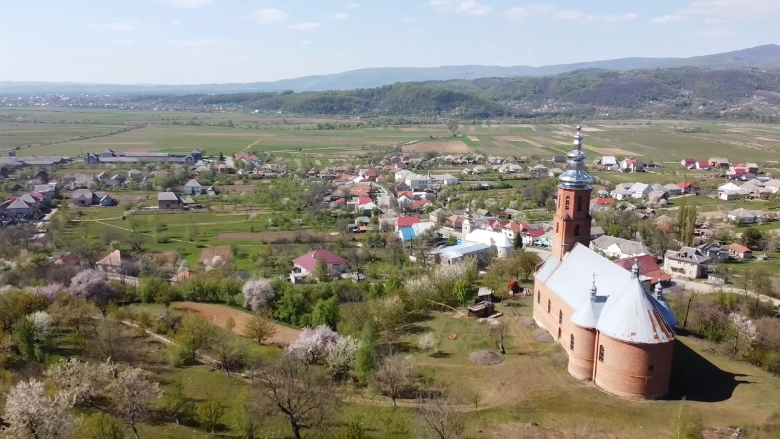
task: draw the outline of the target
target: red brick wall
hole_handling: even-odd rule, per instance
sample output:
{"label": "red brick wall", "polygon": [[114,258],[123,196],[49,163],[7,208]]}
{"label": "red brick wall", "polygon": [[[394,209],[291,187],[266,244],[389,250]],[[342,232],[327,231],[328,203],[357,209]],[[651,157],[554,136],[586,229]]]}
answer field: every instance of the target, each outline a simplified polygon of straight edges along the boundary
{"label": "red brick wall", "polygon": [[[589,212],[591,190],[577,190],[559,189],[558,194],[556,215],[553,222],[553,241],[552,252],[554,256],[560,258],[578,242],[588,247],[590,240],[591,219]],[[579,225],[579,235],[575,235],[577,227]],[[566,205],[567,197],[569,201],[568,210]]]}
{"label": "red brick wall", "polygon": [[586,329],[574,326],[571,333],[574,335],[574,349],[572,350],[570,346],[571,335],[562,339],[562,344],[569,354],[568,371],[570,375],[579,380],[592,380],[594,363],[594,354],[596,338],[596,333],[595,329]]}
{"label": "red brick wall", "polygon": [[674,341],[661,344],[637,344],[622,342],[599,333],[597,337],[597,346],[604,346],[604,362],[599,362],[597,350],[595,384],[604,390],[615,395],[634,398],[653,399],[659,398],[666,394],[668,389],[671,367]]}

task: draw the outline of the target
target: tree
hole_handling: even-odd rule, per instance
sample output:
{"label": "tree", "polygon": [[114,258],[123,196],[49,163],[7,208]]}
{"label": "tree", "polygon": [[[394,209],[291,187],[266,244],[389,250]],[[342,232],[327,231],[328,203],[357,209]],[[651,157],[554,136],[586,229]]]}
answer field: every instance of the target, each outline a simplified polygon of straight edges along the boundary
{"label": "tree", "polygon": [[82,264],[88,265],[91,269],[95,269],[96,263],[105,252],[105,246],[95,242],[96,243],[82,244],[76,245],[73,249],[73,253],[80,259]]}
{"label": "tree", "polygon": [[743,355],[752,349],[753,345],[758,338],[757,329],[756,327],[750,319],[735,312],[731,312],[728,316],[731,325],[732,333],[732,337],[734,341],[733,348],[734,355],[742,354]]}
{"label": "tree", "polygon": [[132,232],[126,239],[127,244],[134,250],[139,252],[143,250],[144,235],[140,233]]}
{"label": "tree", "polygon": [[81,421],[75,431],[75,437],[81,439],[98,439],[102,440],[117,439],[122,439],[126,438],[126,429],[122,421],[110,415],[101,412],[97,412],[88,416]]}
{"label": "tree", "polygon": [[132,216],[128,216],[128,224],[133,233],[137,233],[137,231],[140,226],[140,220],[136,217]]}
{"label": "tree", "polygon": [[348,377],[354,370],[356,354],[358,346],[358,341],[351,337],[347,336],[339,336],[336,342],[328,344],[327,354],[325,360],[329,372],[335,379],[340,379]]}
{"label": "tree", "polygon": [[146,303],[150,303],[164,301],[172,299],[170,294],[173,290],[170,283],[159,277],[144,277],[140,279],[138,286],[138,294],[142,302]]}
{"label": "tree", "polygon": [[323,259],[319,259],[315,265],[314,276],[317,281],[322,282],[326,282],[330,281],[331,276],[329,267],[327,262]]}
{"label": "tree", "polygon": [[266,309],[258,312],[250,319],[247,322],[244,328],[244,335],[259,344],[263,344],[274,335],[276,328],[274,322],[272,321],[270,312]]}
{"label": "tree", "polygon": [[375,330],[370,323],[365,323],[361,332],[360,338],[355,358],[355,372],[359,381],[366,384],[371,378],[376,367],[377,355],[377,343]]}
{"label": "tree", "polygon": [[259,404],[266,413],[284,417],[290,425],[295,438],[301,439],[301,430],[308,429],[320,429],[327,423],[329,416],[336,408],[337,397],[328,379],[314,366],[304,364],[298,359],[288,355],[284,356],[259,370]]}
{"label": "tree", "polygon": [[219,422],[225,414],[225,407],[219,400],[219,399],[211,394],[208,394],[206,399],[198,405],[197,412],[197,420],[202,426],[213,434],[215,433],[215,429]]}
{"label": "tree", "polygon": [[334,296],[326,300],[319,299],[315,304],[312,311],[311,322],[313,326],[325,325],[335,329],[339,319],[339,300],[338,296]]}
{"label": "tree", "polygon": [[162,393],[158,383],[146,380],[140,368],[124,368],[117,371],[115,378],[106,388],[117,413],[132,430],[136,438],[139,438],[137,424],[148,417],[151,411],[151,404],[154,399],[161,397]]}
{"label": "tree", "polygon": [[43,439],[68,438],[74,420],[71,414],[72,405],[65,396],[59,394],[52,398],[48,396],[44,384],[31,378],[27,381],[20,381],[16,386],[12,387],[7,397],[3,419],[8,425],[6,431],[10,437],[27,439]]}
{"label": "tree", "polygon": [[172,350],[174,358],[174,363],[179,365],[190,364],[196,360],[198,350],[207,348],[217,331],[215,326],[194,316],[190,315],[184,317],[176,333],[177,345]]}
{"label": "tree", "polygon": [[244,296],[244,307],[256,311],[260,310],[263,307],[268,306],[271,301],[274,297],[274,290],[270,280],[266,279],[261,279],[257,280],[250,280],[245,283],[242,289],[242,292]]}
{"label": "tree", "polygon": [[428,431],[438,438],[443,439],[461,439],[465,428],[465,423],[461,413],[451,400],[441,393],[435,393],[427,396],[420,396],[418,400],[418,415]]}
{"label": "tree", "polygon": [[71,281],[70,290],[73,295],[80,296],[95,303],[104,315],[107,315],[107,308],[110,302],[114,300],[117,296],[116,290],[106,281],[100,272],[88,269],[81,272],[74,276]]}
{"label": "tree", "polygon": [[424,352],[429,352],[435,349],[439,345],[439,341],[435,334],[431,332],[423,334],[420,338],[418,342],[418,348]]}
{"label": "tree", "polygon": [[530,277],[533,273],[535,271],[536,267],[541,261],[538,255],[534,253],[525,251],[520,251],[514,255],[514,259],[517,263],[517,267],[524,280],[528,281]]}
{"label": "tree", "polygon": [[450,134],[454,136],[458,133],[459,127],[459,126],[458,122],[454,121],[450,121],[447,125],[447,129]]}
{"label": "tree", "polygon": [[119,321],[111,317],[106,317],[94,327],[94,334],[95,336],[93,350],[102,360],[120,361],[125,356],[127,351],[122,342],[122,329]]}
{"label": "tree", "polygon": [[240,364],[241,360],[241,346],[236,337],[231,333],[223,331],[218,331],[211,339],[208,347],[211,352],[217,356],[220,365],[228,377],[230,374],[230,370]]}
{"label": "tree", "polygon": [[242,394],[235,404],[238,409],[236,420],[236,426],[240,431],[240,437],[246,439],[254,439],[259,438],[261,429],[262,417],[262,412],[259,410],[257,398],[246,394]]}
{"label": "tree", "polygon": [[192,413],[193,405],[192,399],[187,396],[182,381],[179,379],[175,379],[171,384],[169,389],[164,393],[162,410],[165,414],[173,418],[178,426],[180,418],[188,416]]}
{"label": "tree", "polygon": [[742,234],[740,238],[740,243],[749,248],[754,249],[760,249],[760,245],[763,239],[763,235],[761,231],[753,227],[748,227]]}
{"label": "tree", "polygon": [[338,341],[339,335],[329,327],[324,325],[321,325],[314,328],[306,327],[301,330],[296,340],[286,348],[287,353],[309,364],[316,364],[324,359],[327,355],[328,349],[331,344]]}
{"label": "tree", "polygon": [[415,367],[414,362],[410,356],[403,357],[395,356],[390,356],[384,360],[375,373],[375,380],[384,393],[391,398],[393,406],[397,406],[396,400],[402,393],[408,389],[411,383]]}
{"label": "tree", "polygon": [[79,360],[73,357],[70,359],[50,366],[46,373],[49,379],[53,381],[60,394],[67,398],[70,403],[75,404],[86,404],[100,394],[103,386],[104,371],[101,366],[79,361]]}
{"label": "tree", "polygon": [[694,234],[696,226],[696,221],[698,217],[698,206],[694,203],[690,203],[687,198],[680,199],[680,204],[677,216],[678,234],[678,239],[686,246],[693,246]]}
{"label": "tree", "polygon": [[759,318],[759,308],[761,295],[768,295],[769,290],[771,292],[772,284],[770,276],[767,270],[762,268],[757,268],[752,271],[752,285],[754,294],[756,299],[754,313],[755,318]]}
{"label": "tree", "polygon": [[393,296],[369,301],[369,310],[372,323],[377,331],[384,332],[386,340],[391,340],[395,334],[396,330],[403,324],[406,318],[406,314],[403,301],[397,296]]}
{"label": "tree", "polygon": [[226,329],[232,333],[236,326],[236,322],[232,316],[231,316],[226,319],[225,324]]}

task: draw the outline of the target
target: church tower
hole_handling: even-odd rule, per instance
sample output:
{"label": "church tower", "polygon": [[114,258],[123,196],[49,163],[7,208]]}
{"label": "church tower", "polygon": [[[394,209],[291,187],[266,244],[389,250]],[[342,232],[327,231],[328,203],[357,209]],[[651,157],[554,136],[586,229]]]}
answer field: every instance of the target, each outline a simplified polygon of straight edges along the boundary
{"label": "church tower", "polygon": [[560,259],[579,242],[586,246],[590,244],[591,218],[589,211],[593,179],[586,171],[584,162],[586,155],[582,150],[582,142],[584,138],[581,133],[582,127],[577,125],[577,132],[574,138],[574,149],[566,155],[569,159],[567,171],[559,176],[556,217],[553,222],[553,238],[552,253],[556,258]]}

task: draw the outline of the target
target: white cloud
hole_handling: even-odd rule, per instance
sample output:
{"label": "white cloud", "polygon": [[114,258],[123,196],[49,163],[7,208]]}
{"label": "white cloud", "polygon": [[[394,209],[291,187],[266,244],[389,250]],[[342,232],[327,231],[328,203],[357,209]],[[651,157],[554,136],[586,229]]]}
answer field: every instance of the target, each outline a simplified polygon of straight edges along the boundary
{"label": "white cloud", "polygon": [[734,33],[733,31],[727,30],[710,30],[708,31],[700,31],[695,35],[702,37],[717,37],[733,35]]}
{"label": "white cloud", "polygon": [[665,16],[657,17],[649,20],[648,23],[655,25],[661,25],[673,23],[683,21],[686,17],[679,15],[667,15]]}
{"label": "white cloud", "polygon": [[525,7],[516,7],[508,10],[503,13],[506,18],[514,20],[524,18],[530,15],[530,11]]}
{"label": "white cloud", "polygon": [[355,9],[360,7],[360,4],[356,3],[349,3],[345,5],[346,8]]}
{"label": "white cloud", "polygon": [[517,7],[504,11],[503,14],[507,19],[514,20],[520,19],[531,16],[544,15],[552,14],[555,10],[555,6],[540,4],[536,4],[525,7]]}
{"label": "white cloud", "polygon": [[87,25],[87,28],[94,29],[100,29],[113,31],[117,32],[121,32],[138,30],[154,26],[146,25],[137,21],[116,21],[116,22],[94,25]]}
{"label": "white cloud", "polygon": [[767,18],[780,13],[780,3],[776,0],[702,0],[693,2],[686,7],[681,9],[676,13],[679,15],[706,17],[710,23],[721,23],[745,20],[751,20]]}
{"label": "white cloud", "polygon": [[434,0],[428,3],[435,10],[441,12],[452,12],[460,14],[464,14],[478,16],[485,15],[492,11],[491,7],[475,1],[471,0],[450,1],[446,0]]}
{"label": "white cloud", "polygon": [[199,8],[204,6],[212,2],[212,0],[171,0],[170,2],[173,6],[177,7],[193,9]]}
{"label": "white cloud", "polygon": [[182,40],[175,40],[169,41],[170,44],[194,49],[204,49],[208,50],[213,49],[223,49],[239,47],[245,45],[246,41],[233,40],[217,38],[196,38],[198,39]]}
{"label": "white cloud", "polygon": [[296,30],[309,30],[319,28],[321,25],[317,23],[303,22],[304,23],[300,23],[289,25],[289,29]]}
{"label": "white cloud", "polygon": [[278,22],[286,20],[289,16],[288,14],[279,10],[275,9],[259,9],[253,13],[254,18],[261,23],[271,23]]}
{"label": "white cloud", "polygon": [[601,20],[609,22],[619,22],[632,21],[636,19],[637,15],[634,13],[627,13],[623,14],[608,14],[600,17]]}
{"label": "white cloud", "polygon": [[559,20],[591,20],[595,18],[595,16],[586,14],[582,11],[578,10],[558,10],[553,16],[554,19]]}
{"label": "white cloud", "polygon": [[336,20],[343,20],[348,18],[348,15],[344,13],[337,13],[333,15],[332,18]]}

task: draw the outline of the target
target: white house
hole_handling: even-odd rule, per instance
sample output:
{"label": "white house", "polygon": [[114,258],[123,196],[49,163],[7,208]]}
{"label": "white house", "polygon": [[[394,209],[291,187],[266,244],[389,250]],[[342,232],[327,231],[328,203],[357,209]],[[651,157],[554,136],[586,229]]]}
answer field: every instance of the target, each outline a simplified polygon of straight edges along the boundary
{"label": "white house", "polygon": [[652,255],[652,251],[641,243],[611,236],[601,236],[591,241],[590,248],[607,256],[621,259],[624,258],[646,255]]}
{"label": "white house", "polygon": [[602,159],[602,165],[607,167],[616,165],[617,164],[616,157],[614,156],[603,156]]}
{"label": "white house", "polygon": [[636,199],[641,199],[647,197],[652,190],[650,185],[642,183],[635,183],[629,190],[633,193],[632,197]]}
{"label": "white house", "polygon": [[183,193],[187,195],[200,195],[202,192],[202,186],[199,182],[194,179],[190,179],[184,186],[183,189]]}
{"label": "white house", "polygon": [[765,182],[764,183],[764,187],[772,193],[776,193],[780,192],[780,180],[776,179],[772,179]]}
{"label": "white house", "polygon": [[669,194],[670,195],[682,195],[683,193],[683,189],[677,185],[675,184],[669,184],[665,185],[666,190]]}
{"label": "white house", "polygon": [[627,200],[633,198],[633,191],[623,188],[617,188],[610,194],[617,200]]}

